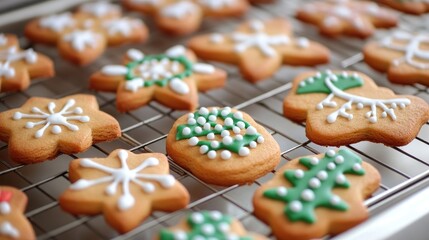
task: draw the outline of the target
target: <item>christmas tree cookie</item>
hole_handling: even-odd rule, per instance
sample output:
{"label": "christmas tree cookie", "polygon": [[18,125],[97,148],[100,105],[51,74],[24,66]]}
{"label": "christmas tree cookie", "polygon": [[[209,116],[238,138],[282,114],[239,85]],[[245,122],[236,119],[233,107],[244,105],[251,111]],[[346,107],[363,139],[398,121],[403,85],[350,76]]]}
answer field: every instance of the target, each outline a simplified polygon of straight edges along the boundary
{"label": "christmas tree cookie", "polygon": [[215,107],[209,108],[202,107],[198,110],[181,117],[175,122],[167,137],[167,154],[177,163],[205,182],[225,186],[251,183],[258,178],[273,170],[280,160],[280,147],[271,135],[261,126],[254,121],[248,114],[228,107],[220,108]]}
{"label": "christmas tree cookie", "polygon": [[279,239],[307,239],[320,238],[329,234],[338,234],[362,222],[368,217],[368,211],[362,202],[378,189],[380,182],[380,176],[376,169],[362,160],[352,152],[346,149],[340,149],[339,151],[329,150],[323,154],[294,159],[277,171],[274,178],[257,189],[253,198],[254,211],[255,215],[270,226],[275,236]]}
{"label": "christmas tree cookie", "polygon": [[284,115],[292,120],[300,122],[306,121],[306,135],[312,141],[321,145],[338,146],[350,144],[362,141],[370,141],[391,146],[400,146],[408,144],[416,137],[422,125],[429,120],[429,105],[423,100],[414,96],[397,96],[391,90],[377,86],[369,77],[359,72],[341,71],[333,71],[328,70],[324,72],[309,72],[299,75],[293,82],[293,86],[283,103]]}

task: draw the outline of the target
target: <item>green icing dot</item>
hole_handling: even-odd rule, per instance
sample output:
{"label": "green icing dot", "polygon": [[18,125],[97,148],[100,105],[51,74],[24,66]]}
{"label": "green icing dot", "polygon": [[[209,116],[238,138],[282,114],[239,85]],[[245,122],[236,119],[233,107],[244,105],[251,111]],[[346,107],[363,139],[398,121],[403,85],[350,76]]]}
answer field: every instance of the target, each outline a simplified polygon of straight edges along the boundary
{"label": "green icing dot", "polygon": [[363,80],[360,76],[353,74],[349,74],[345,72],[338,74],[334,74],[327,71],[322,73],[320,72],[316,75],[305,79],[299,83],[299,87],[297,89],[297,94],[319,93],[323,93],[330,94],[331,90],[326,86],[325,81],[326,78],[329,77],[334,80],[331,81],[335,86],[341,90],[346,90],[352,88],[359,87],[363,86]]}
{"label": "green icing dot", "polygon": [[359,157],[350,151],[345,149],[341,149],[336,154],[333,150],[329,150],[321,160],[314,157],[310,158],[302,158],[298,161],[309,170],[288,170],[283,173],[284,178],[292,184],[292,188],[280,187],[273,188],[266,190],[263,194],[265,197],[287,203],[284,212],[290,221],[294,222],[299,221],[303,221],[308,223],[312,223],[316,222],[315,210],[318,206],[340,211],[346,211],[348,207],[347,203],[343,201],[340,197],[332,193],[332,188],[349,188],[350,184],[344,174],[364,175],[365,173],[361,165],[362,161]]}
{"label": "green icing dot", "polygon": [[228,239],[228,237],[237,237],[234,239],[243,240],[250,240],[254,238],[247,236],[238,236],[230,232],[232,218],[229,216],[216,211],[208,212],[210,211],[205,211],[201,212],[196,212],[189,215],[187,219],[187,223],[191,230],[187,232],[175,230],[162,229],[160,233],[160,240],[171,240],[182,239],[191,240],[200,237],[200,239]]}
{"label": "green icing dot", "polygon": [[164,59],[177,62],[181,64],[184,68],[183,72],[174,75],[169,77],[159,79],[147,80],[145,78],[144,87],[153,86],[155,84],[159,86],[164,87],[174,78],[178,78],[182,80],[189,76],[193,73],[193,65],[191,61],[184,56],[175,57],[171,57],[164,54],[160,54],[158,55],[149,55],[140,60],[130,62],[125,66],[128,68],[128,72],[125,76],[126,80],[132,80],[139,77],[134,75],[134,69],[143,63],[152,61],[157,60],[155,61],[160,61]]}
{"label": "green icing dot", "polygon": [[[192,114],[195,121],[195,124],[190,124],[190,123],[179,125],[177,128],[176,140],[189,139],[193,137],[204,137],[211,133],[215,135],[221,135],[223,130],[233,130],[234,127],[238,128],[240,124],[245,130],[252,126],[248,122],[241,118],[237,118],[234,113],[230,112],[229,108],[224,108],[224,109],[220,109],[214,112],[213,111],[206,114],[202,114],[201,111],[197,111]],[[218,141],[218,145],[212,145],[213,141],[207,140],[202,140],[198,141],[197,146],[207,146],[207,152],[213,150],[228,150],[233,152],[238,153],[242,147],[247,147],[253,142],[257,143],[262,136],[258,133],[254,134],[248,134],[246,130],[246,134],[242,135],[242,139],[238,139],[231,133],[231,142],[227,144],[224,143],[224,141]],[[210,125],[210,129],[204,128],[204,124],[199,124],[198,121],[199,118],[203,118],[205,122]],[[223,125],[216,122],[219,117],[224,121]],[[188,128],[190,130],[189,134],[184,134],[183,129]],[[229,118],[231,125],[225,125],[225,120]],[[225,109],[228,109],[228,114],[222,114]],[[210,115],[216,118],[214,119],[210,119]],[[220,125],[220,128],[216,127],[216,125]],[[200,131],[195,130],[199,127]]]}

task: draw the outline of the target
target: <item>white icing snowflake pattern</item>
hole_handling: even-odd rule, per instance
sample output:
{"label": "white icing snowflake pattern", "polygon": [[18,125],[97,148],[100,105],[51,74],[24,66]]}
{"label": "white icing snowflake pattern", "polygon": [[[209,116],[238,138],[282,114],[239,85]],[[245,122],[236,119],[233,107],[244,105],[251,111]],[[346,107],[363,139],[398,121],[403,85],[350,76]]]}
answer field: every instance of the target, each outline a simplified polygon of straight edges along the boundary
{"label": "white icing snowflake pattern", "polygon": [[[175,178],[169,174],[161,174],[139,173],[143,170],[150,167],[159,165],[159,160],[152,157],[146,159],[134,169],[130,169],[127,163],[128,157],[128,152],[125,150],[118,150],[118,157],[121,163],[121,168],[113,168],[102,165],[90,159],[82,159],[79,165],[85,168],[94,168],[110,175],[96,179],[80,179],[70,186],[70,189],[75,190],[82,190],[97,185],[112,182],[105,188],[105,193],[110,196],[115,195],[118,187],[120,184],[122,187],[121,195],[117,203],[118,208],[122,211],[126,210],[134,206],[135,202],[135,198],[130,191],[130,184],[134,183],[135,184],[142,188],[145,193],[151,193],[155,191],[155,185],[150,181],[156,181],[164,188],[170,188],[174,186],[175,182]],[[142,179],[146,180],[150,180],[149,182],[142,181]]]}
{"label": "white icing snowflake pattern", "polygon": [[250,28],[255,33],[251,34],[237,32],[232,34],[231,39],[237,44],[234,46],[234,50],[239,53],[245,52],[248,48],[254,47],[258,48],[265,56],[270,57],[275,56],[277,53],[273,46],[286,45],[289,43],[290,39],[286,34],[269,35],[264,32],[265,26],[263,22],[256,20],[250,21]]}
{"label": "white icing snowflake pattern", "polygon": [[71,46],[77,51],[80,52],[84,51],[86,47],[96,48],[97,42],[101,37],[100,35],[92,31],[88,30],[80,31],[81,30],[76,30],[64,36],[64,40],[67,42],[70,42]]}
{"label": "white icing snowflake pattern", "polygon": [[198,7],[194,3],[187,1],[182,1],[169,5],[161,10],[161,15],[168,17],[179,19],[184,17],[190,14],[192,14],[196,11]]}
{"label": "white icing snowflake pattern", "polygon": [[51,30],[56,32],[60,32],[64,30],[64,28],[68,27],[72,27],[75,25],[75,21],[70,13],[62,13],[64,14],[52,15],[48,16],[40,19],[39,24],[41,27],[50,29]]}
{"label": "white icing snowflake pattern", "polygon": [[[405,32],[396,32],[391,36],[389,36],[381,41],[381,45],[386,48],[405,53],[403,57],[395,60],[391,63],[396,66],[404,62],[413,67],[420,69],[429,69],[429,51],[427,50],[421,49],[421,46],[425,44],[429,44],[429,35],[419,34],[415,35]],[[399,44],[395,44],[394,41],[407,42],[405,45],[403,43]],[[416,59],[421,60],[416,62]],[[423,60],[424,62],[420,61]]]}
{"label": "white icing snowflake pattern", "polygon": [[4,77],[8,79],[14,77],[16,73],[14,68],[11,65],[11,63],[22,60],[24,60],[28,63],[32,64],[36,62],[37,60],[37,54],[31,49],[30,49],[23,51],[18,51],[16,47],[11,47],[0,51],[0,77]]}
{"label": "white icing snowflake pattern", "polygon": [[[83,112],[82,108],[78,107],[71,111],[68,110],[76,104],[75,100],[70,98],[59,112],[55,112],[56,104],[53,102],[51,102],[47,105],[49,113],[43,111],[37,107],[33,107],[30,111],[34,114],[27,114],[19,112],[15,112],[13,118],[14,120],[29,119],[43,119],[42,121],[36,122],[27,122],[25,125],[26,128],[31,129],[39,125],[43,125],[43,127],[37,131],[34,136],[37,138],[41,138],[44,134],[45,130],[52,125],[51,132],[56,135],[60,134],[63,131],[59,125],[67,127],[70,131],[79,131],[79,126],[75,125],[68,122],[70,120],[76,120],[85,123],[91,121],[89,116],[76,115],[78,114],[82,114]],[[70,115],[72,116],[65,116]]]}

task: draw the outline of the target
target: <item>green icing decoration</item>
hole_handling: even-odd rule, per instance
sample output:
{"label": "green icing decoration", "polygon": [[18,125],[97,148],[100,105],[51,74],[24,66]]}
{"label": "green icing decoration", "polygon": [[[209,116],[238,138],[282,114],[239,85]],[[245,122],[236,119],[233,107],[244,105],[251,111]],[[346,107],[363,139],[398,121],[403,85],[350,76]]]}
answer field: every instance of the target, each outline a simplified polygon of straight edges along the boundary
{"label": "green icing decoration", "polygon": [[145,79],[144,87],[148,87],[155,84],[159,86],[164,87],[174,78],[178,78],[182,80],[189,76],[193,73],[193,63],[184,56],[175,57],[171,57],[164,54],[160,54],[158,55],[153,55],[145,56],[142,60],[133,61],[127,64],[128,71],[125,77],[127,81],[132,80],[139,77],[134,75],[134,71],[133,70],[141,64],[145,62],[149,62],[153,60],[159,61],[165,59],[172,61],[178,62],[184,67],[184,71],[178,74],[176,74],[170,77],[159,79],[149,81]]}
{"label": "green icing decoration", "polygon": [[305,79],[301,81],[297,90],[297,94],[319,93],[323,93],[330,94],[331,90],[326,86],[325,81],[326,78],[335,76],[332,82],[335,86],[341,90],[346,90],[352,88],[359,87],[363,86],[363,79],[357,75],[354,74],[350,75],[345,72],[340,74],[333,74],[329,71],[324,72],[320,72],[316,75]]}
{"label": "green icing decoration", "polygon": [[230,232],[230,227],[232,220],[232,218],[217,211],[204,211],[202,212],[196,212],[189,215],[187,219],[187,223],[190,228],[190,232],[186,232],[178,230],[174,230],[162,229],[160,233],[160,240],[172,240],[181,239],[185,240],[200,239],[226,239],[233,238],[239,240],[250,240],[254,238],[247,236],[239,236]]}
{"label": "green icing decoration", "polygon": [[321,160],[315,157],[298,159],[300,163],[309,169],[307,171],[299,170],[287,170],[282,175],[292,184],[292,188],[279,187],[268,189],[263,194],[265,197],[287,203],[285,207],[284,212],[291,222],[302,221],[309,223],[313,223],[317,220],[314,212],[316,207],[323,207],[340,211],[346,211],[348,207],[347,203],[343,201],[340,197],[332,193],[332,188],[349,188],[350,184],[344,174],[364,175],[365,172],[361,165],[362,159],[350,151],[345,149],[341,149],[337,153],[333,150],[329,150]]}
{"label": "green icing decoration", "polygon": [[[231,130],[239,125],[247,129],[252,126],[250,124],[241,118],[237,118],[235,114],[230,111],[230,108],[218,109],[214,111],[209,112],[207,108],[201,108],[207,110],[204,115],[202,112],[204,111],[197,111],[192,114],[192,118],[196,120],[201,117],[204,118],[206,123],[210,124],[210,129],[205,129],[203,124],[199,124],[197,120],[194,124],[190,124],[188,119],[188,123],[180,125],[177,128],[176,140],[189,139],[193,137],[204,137],[211,133],[215,135],[221,135],[222,131],[227,130]],[[233,142],[227,145],[223,141],[219,141],[219,145],[215,146],[211,145],[212,141],[208,140],[199,140],[197,144],[199,146],[207,146],[208,148],[207,152],[213,150],[215,151],[225,149],[233,152],[238,153],[242,147],[247,147],[252,142],[262,143],[263,137],[259,133],[253,134],[248,134],[248,131],[245,132],[247,133],[243,135],[241,140],[231,136]],[[221,128],[217,128],[218,123],[215,121],[220,117],[224,122]],[[190,134],[185,135],[182,130],[187,127],[191,130]],[[225,125],[225,119],[229,118],[233,121],[231,125]],[[214,121],[210,119],[210,116],[215,116],[216,118]],[[196,129],[197,127],[201,128],[201,131],[197,133]],[[226,110],[228,114],[222,114]]]}

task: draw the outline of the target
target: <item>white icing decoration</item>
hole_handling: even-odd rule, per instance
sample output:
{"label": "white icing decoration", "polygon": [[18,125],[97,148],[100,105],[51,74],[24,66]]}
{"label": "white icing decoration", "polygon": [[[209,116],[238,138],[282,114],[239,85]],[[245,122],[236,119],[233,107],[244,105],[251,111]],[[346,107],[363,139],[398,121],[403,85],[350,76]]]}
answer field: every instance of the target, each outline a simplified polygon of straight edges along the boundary
{"label": "white icing decoration", "polygon": [[127,52],[127,57],[134,61],[142,60],[144,57],[145,56],[143,52],[139,50],[135,49],[129,49]]}
{"label": "white icing decoration", "polygon": [[45,130],[52,125],[53,127],[51,131],[54,134],[58,134],[62,132],[60,128],[54,126],[61,125],[66,127],[72,131],[79,131],[79,126],[75,125],[68,122],[70,120],[75,120],[84,123],[90,122],[90,117],[86,116],[78,115],[83,113],[82,108],[78,107],[70,111],[68,110],[76,104],[75,99],[69,99],[62,108],[59,112],[55,112],[56,105],[54,102],[50,102],[47,107],[49,112],[45,112],[37,107],[33,107],[30,111],[34,114],[27,114],[19,112],[15,112],[13,118],[14,120],[29,119],[43,119],[42,121],[36,122],[28,122],[25,124],[25,128],[33,128],[39,125],[43,125],[43,127],[36,131],[34,136],[37,138],[41,138],[44,134]]}
{"label": "white icing decoration", "polygon": [[280,196],[286,196],[288,192],[286,187],[282,186],[281,186],[277,188],[277,194]]}
{"label": "white icing decoration", "polygon": [[130,0],[135,4],[140,4],[145,5],[156,6],[160,5],[163,1],[164,0]]}
{"label": "white icing decoration", "polygon": [[136,92],[141,88],[144,86],[144,80],[141,78],[135,78],[131,80],[125,82],[125,89],[132,92]]}
{"label": "white icing decoration", "polygon": [[176,45],[166,50],[165,54],[170,57],[175,57],[184,56],[186,53],[186,48],[184,46],[180,45]]}
{"label": "white icing decoration", "polygon": [[129,72],[128,71],[127,67],[120,65],[107,65],[102,68],[101,73],[108,76],[120,76],[125,75]]}
{"label": "white icing decoration", "polygon": [[14,238],[14,239],[19,238],[20,234],[17,228],[14,227],[10,222],[6,221],[4,221],[4,222],[0,224],[0,235],[5,235],[3,236]]}
{"label": "white icing decoration", "polygon": [[63,14],[53,15],[47,16],[40,19],[39,24],[40,27],[49,29],[58,33],[64,31],[66,27],[67,28],[74,27],[75,25],[75,21],[72,16],[71,13],[61,13]]}
{"label": "white icing decoration", "polygon": [[11,211],[11,207],[9,203],[5,201],[1,201],[3,202],[0,202],[0,215],[6,215],[10,213]]}
{"label": "white icing decoration", "polygon": [[305,201],[310,201],[314,200],[315,196],[314,192],[313,191],[309,189],[305,189],[301,194],[301,198]]}
{"label": "white icing decoration", "polygon": [[318,173],[317,174],[317,178],[322,181],[327,179],[328,175],[326,171],[323,170]]}
{"label": "white icing decoration", "polygon": [[299,169],[294,172],[294,176],[299,179],[303,177],[304,175],[304,171],[300,169]]}
{"label": "white icing decoration", "polygon": [[[80,166],[84,168],[91,168],[96,169],[108,174],[109,175],[95,179],[80,179],[70,186],[70,190],[82,190],[97,185],[112,182],[105,189],[105,193],[110,196],[115,195],[118,188],[122,187],[121,195],[116,203],[119,210],[124,211],[134,207],[135,199],[130,190],[130,185],[135,184],[141,188],[146,193],[151,193],[155,191],[157,187],[150,181],[156,181],[164,188],[169,189],[175,184],[175,180],[173,176],[169,174],[140,173],[141,171],[151,167],[159,165],[159,160],[152,157],[146,159],[133,169],[130,169],[128,163],[128,152],[125,150],[118,150],[118,158],[121,164],[121,168],[114,168],[106,166],[89,159],[82,159],[80,162]],[[150,180],[148,181],[142,181],[144,180]]]}
{"label": "white icing decoration", "polygon": [[18,61],[24,60],[26,63],[33,64],[37,62],[37,54],[31,48],[24,51],[18,51],[16,47],[10,47],[3,50],[0,50],[0,78],[4,77],[7,79],[15,77],[16,73],[15,69],[11,64]]}
{"label": "white icing decoration", "polygon": [[7,44],[7,40],[6,36],[2,33],[0,33],[0,46],[6,45]]}
{"label": "white icing decoration", "polygon": [[227,160],[231,158],[231,152],[227,150],[223,150],[221,153],[221,158],[225,160]]}
{"label": "white icing decoration", "polygon": [[334,195],[333,197],[332,195],[330,202],[334,205],[336,205],[340,203],[341,202],[341,198],[336,195]]}
{"label": "white icing decoration", "polygon": [[210,38],[210,42],[216,44],[222,43],[224,40],[224,36],[220,34],[216,33],[215,33],[211,35]]}
{"label": "white icing decoration", "polygon": [[[381,45],[386,48],[398,51],[404,53],[404,56],[398,59],[393,60],[393,65],[398,65],[403,62],[404,62],[413,67],[420,69],[429,70],[429,51],[427,50],[421,49],[421,46],[425,44],[429,44],[429,34],[418,34],[414,35],[406,32],[395,32],[393,35],[386,38],[381,41]],[[402,42],[406,41],[406,44],[401,43],[396,45],[394,42],[396,39]],[[424,63],[422,61],[423,59]]]}
{"label": "white icing decoration", "polygon": [[197,73],[204,74],[213,74],[215,71],[215,67],[209,64],[201,63],[197,63],[193,64],[193,71]]}
{"label": "white icing decoration", "polygon": [[178,78],[173,78],[169,83],[169,87],[175,92],[181,95],[185,95],[189,93],[190,90],[188,85],[183,81]]}
{"label": "white icing decoration", "polygon": [[234,5],[238,1],[234,0],[199,0],[200,4],[214,10],[218,10],[223,8],[226,7],[230,7]]}
{"label": "white icing decoration", "polygon": [[321,184],[320,180],[317,178],[312,178],[311,180],[310,178],[309,185],[310,187],[314,189],[319,188]]}
{"label": "white icing decoration", "polygon": [[169,5],[165,7],[161,10],[161,15],[167,17],[171,18],[180,19],[185,17],[188,15],[195,13],[196,10],[197,12],[198,6],[191,2],[186,1],[182,1],[180,2],[174,3]]}
{"label": "white icing decoration", "polygon": [[242,53],[248,49],[254,47],[259,49],[264,56],[269,57],[274,57],[277,53],[273,47],[276,46],[287,45],[290,41],[289,37],[285,34],[269,35],[264,32],[265,27],[264,23],[255,20],[251,22],[251,29],[254,33],[246,33],[236,32],[231,35],[232,40],[235,42],[234,51],[238,53]]}
{"label": "white icing decoration", "polygon": [[120,7],[114,4],[111,4],[105,1],[96,1],[98,2],[94,2],[83,4],[80,8],[81,11],[95,16],[96,17],[102,17],[107,15],[110,13],[119,13],[120,11]]}
{"label": "white icing decoration", "polygon": [[[328,123],[333,123],[337,121],[338,116],[343,117],[349,120],[353,120],[353,115],[347,112],[347,110],[351,110],[352,104],[356,104],[360,103],[360,107],[370,107],[371,111],[367,112],[364,116],[372,123],[376,123],[378,118],[377,113],[377,107],[382,109],[386,114],[388,116],[394,121],[397,119],[394,108],[393,106],[400,105],[404,107],[410,104],[412,102],[406,98],[382,99],[372,99],[364,97],[351,94],[343,91],[335,86],[332,82],[332,75],[328,75],[325,79],[325,85],[330,89],[331,93],[323,100],[317,105],[316,109],[321,110],[325,106],[333,108],[337,106],[337,102],[332,101],[333,97],[337,97],[342,99],[346,101],[339,109],[335,111],[328,115],[326,119]],[[387,105],[391,105],[390,109]]]}
{"label": "white icing decoration", "polygon": [[296,45],[300,48],[308,48],[310,43],[310,42],[307,38],[301,37],[299,38],[297,38],[296,43]]}
{"label": "white icing decoration", "polygon": [[70,33],[69,33],[63,37],[63,40],[70,43],[73,49],[79,52],[80,52],[84,51],[87,47],[91,48],[95,48],[97,45],[98,40],[102,37],[97,33],[89,30],[77,30]]}
{"label": "white icing decoration", "polygon": [[133,19],[124,17],[124,18],[110,20],[104,23],[103,24],[104,28],[108,31],[106,32],[111,36],[115,36],[113,35],[119,34],[123,36],[130,36],[134,29],[138,28],[142,26],[142,21],[138,19]]}
{"label": "white icing decoration", "polygon": [[296,212],[298,212],[302,210],[302,203],[298,201],[293,201],[290,203],[290,207],[291,211]]}

